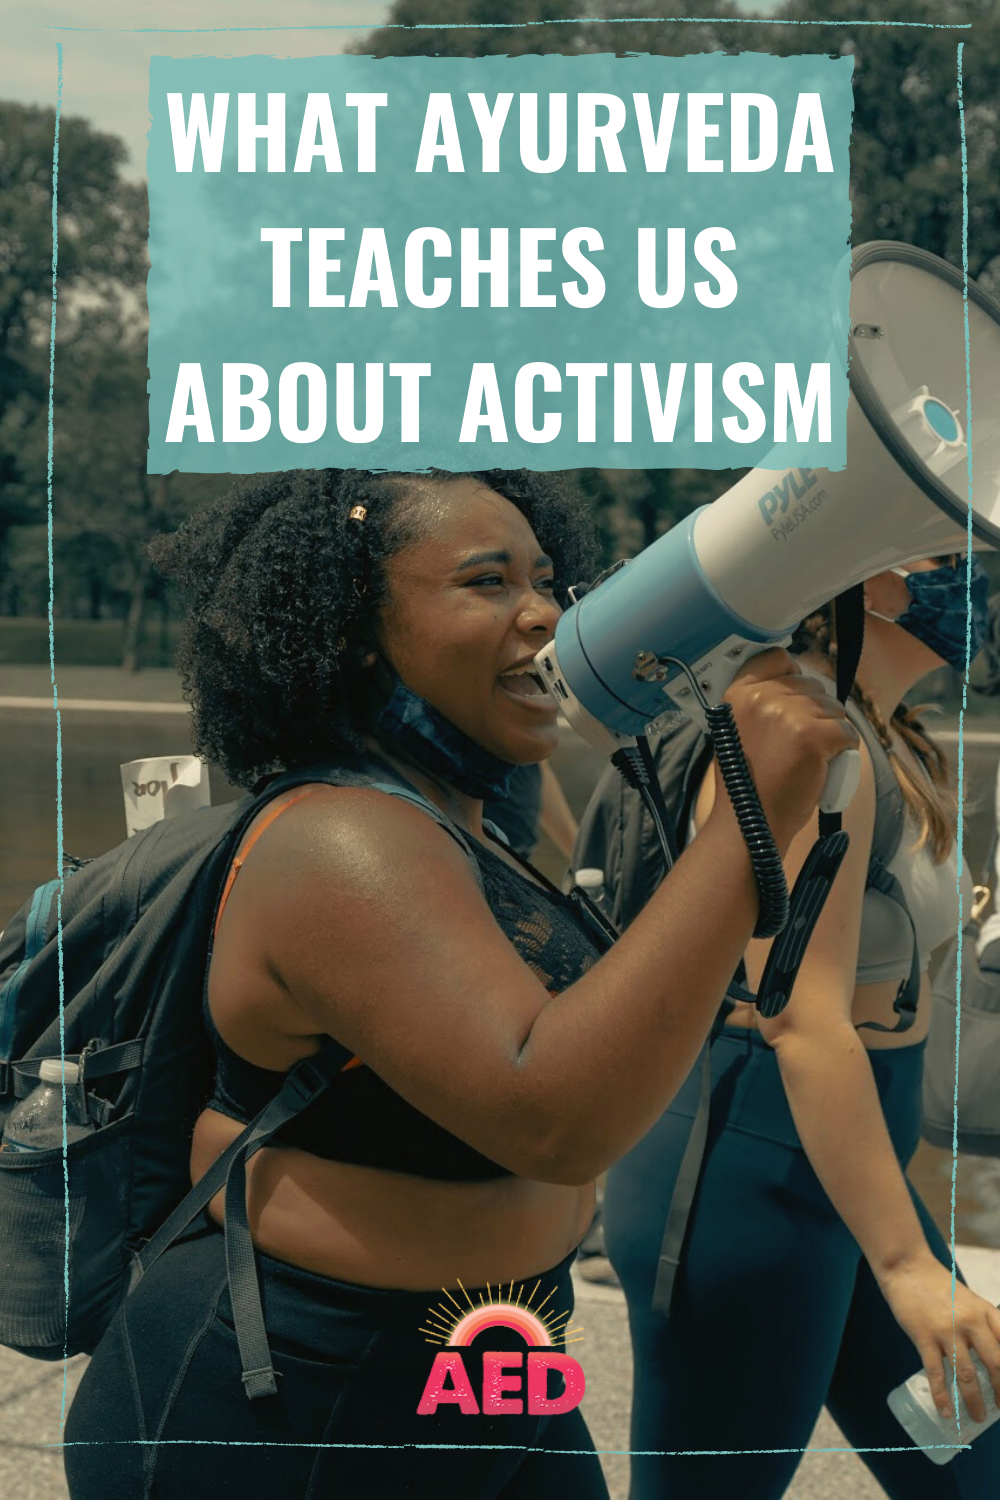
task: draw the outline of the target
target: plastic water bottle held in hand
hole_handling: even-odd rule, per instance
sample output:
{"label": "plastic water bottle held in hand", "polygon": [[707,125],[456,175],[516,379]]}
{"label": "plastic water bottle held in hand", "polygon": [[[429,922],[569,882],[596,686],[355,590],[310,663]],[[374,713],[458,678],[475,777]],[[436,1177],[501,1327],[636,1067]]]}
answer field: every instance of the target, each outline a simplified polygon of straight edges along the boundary
{"label": "plastic water bottle held in hand", "polygon": [[[970,1358],[976,1372],[986,1412],[985,1420],[979,1423],[972,1418],[960,1394],[958,1400],[959,1418],[944,1419],[935,1406],[926,1374],[922,1369],[887,1397],[890,1409],[915,1443],[934,1464],[943,1465],[949,1462],[967,1445],[996,1422],[1000,1414],[989,1375],[974,1351],[970,1351]],[[949,1392],[953,1394],[953,1374],[950,1364],[946,1364]]]}
{"label": "plastic water bottle held in hand", "polygon": [[95,1128],[86,1116],[85,1103],[77,1086],[79,1082],[79,1065],[74,1062],[63,1062],[58,1058],[42,1060],[39,1070],[40,1084],[11,1111],[7,1119],[0,1148],[4,1152],[24,1152],[63,1148],[63,1082],[65,1078],[65,1129],[67,1145],[90,1133]]}

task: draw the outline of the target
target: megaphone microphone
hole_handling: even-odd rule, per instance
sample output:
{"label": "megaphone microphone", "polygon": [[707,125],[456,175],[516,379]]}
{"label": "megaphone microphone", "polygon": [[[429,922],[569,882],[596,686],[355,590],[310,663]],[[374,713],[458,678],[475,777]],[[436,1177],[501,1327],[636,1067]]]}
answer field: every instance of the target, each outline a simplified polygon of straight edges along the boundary
{"label": "megaphone microphone", "polygon": [[[970,531],[974,546],[1000,547],[1000,305],[945,261],[909,245],[875,241],[852,252],[849,327],[834,327],[834,344],[848,353],[847,467],[842,471],[793,467],[754,469],[712,505],[703,506],[629,562],[610,571],[562,614],[553,640],[536,658],[539,675],[572,727],[604,754],[617,755],[669,712],[679,710],[703,725],[746,660],[771,646],[788,644],[795,626],[815,609],[882,570],[921,558],[966,551]],[[832,762],[819,807],[828,814],[846,808],[858,782],[858,751],[845,751]],[[970,391],[974,418],[965,421]]]}

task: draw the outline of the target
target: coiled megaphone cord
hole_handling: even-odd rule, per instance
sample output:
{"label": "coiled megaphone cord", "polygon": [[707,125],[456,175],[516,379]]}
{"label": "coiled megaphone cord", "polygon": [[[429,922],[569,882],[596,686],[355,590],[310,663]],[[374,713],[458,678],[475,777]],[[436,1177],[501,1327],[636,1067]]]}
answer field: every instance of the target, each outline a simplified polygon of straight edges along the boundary
{"label": "coiled megaphone cord", "polygon": [[[732,707],[727,703],[711,705],[690,667],[679,659],[666,657],[659,659],[677,666],[688,679],[705,716],[719,768],[750,855],[759,893],[759,912],[754,937],[769,938],[784,934],[772,948],[756,995],[739,985],[730,985],[730,995],[755,1002],[764,1016],[776,1016],[787,1005],[801,961],[849,842],[846,834],[839,831],[825,832],[813,847],[790,897],[781,857],[763,811],[741,743]],[[645,735],[637,735],[636,746],[620,749],[611,761],[640,796],[654,824],[668,871],[679,857],[676,830],[661,787],[654,759]]]}
{"label": "coiled megaphone cord", "polygon": [[753,935],[757,938],[773,938],[785,928],[789,916],[790,898],[782,860],[759,799],[743,750],[731,704],[724,703],[717,705],[704,705],[717,762],[750,856],[759,891],[759,913]]}
{"label": "coiled megaphone cord", "polygon": [[782,860],[762,807],[744,754],[732,708],[728,703],[710,704],[697,677],[687,662],[664,655],[659,661],[676,666],[688,680],[705,716],[721,774],[749,852],[759,891],[759,913],[753,936],[757,938],[772,938],[783,930],[789,918],[790,898]]}
{"label": "coiled megaphone cord", "polygon": [[[747,846],[758,885],[760,902],[754,937],[773,937],[785,927],[789,913],[789,894],[781,858],[762,809],[743,751],[730,704],[705,706],[716,757],[742,833]],[[638,735],[636,746],[617,751],[611,761],[629,785],[638,792],[656,829],[667,871],[673,867],[678,857],[678,842],[670,813],[667,807],[646,736]]]}

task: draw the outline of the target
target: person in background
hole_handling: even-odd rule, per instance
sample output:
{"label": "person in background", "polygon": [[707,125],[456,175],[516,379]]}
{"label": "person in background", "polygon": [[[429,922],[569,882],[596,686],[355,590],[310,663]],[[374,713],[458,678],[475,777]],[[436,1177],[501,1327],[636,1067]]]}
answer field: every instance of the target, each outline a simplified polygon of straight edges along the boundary
{"label": "person in background", "polygon": [[[993,971],[1000,970],[1000,904],[996,895],[1000,887],[1000,837],[995,841],[992,890],[994,909],[982,924],[977,941],[977,956],[983,966]],[[974,687],[979,694],[990,697],[1000,697],[1000,594],[990,599],[989,630],[983,652],[984,679]],[[998,763],[994,800],[993,817],[995,833],[1000,834],[1000,763]]]}
{"label": "person in background", "polygon": [[549,764],[544,763],[513,767],[506,791],[501,797],[486,799],[482,815],[505,835],[513,851],[523,859],[530,861],[538,841],[539,832],[545,834],[566,861],[570,860],[578,830],[578,826],[557,777]]}
{"label": "person in background", "polygon": [[[702,1068],[696,1069],[652,1131],[608,1171],[603,1210],[608,1252],[627,1296],[634,1355],[631,1500],[777,1500],[785,1494],[824,1403],[892,1500],[981,1500],[1000,1493],[1000,1426],[994,1426],[944,1468],[914,1449],[886,1405],[887,1395],[924,1364],[938,1411],[947,1417],[953,1400],[944,1362],[956,1348],[958,1385],[975,1419],[985,1412],[969,1351],[975,1351],[1000,1394],[1000,1311],[952,1278],[952,1252],[903,1174],[919,1140],[923,1054],[930,1012],[929,952],[957,929],[955,801],[942,752],[903,699],[918,680],[944,663],[965,669],[966,559],[934,558],[878,574],[865,584],[866,630],[851,713],[863,737],[861,785],[843,819],[851,843],[807,948],[788,1007],[771,1019],[741,1001],[731,1008],[711,1049],[706,1143],[680,1252],[664,1240],[702,1095]],[[630,898],[621,916],[627,929],[662,870],[617,787],[606,781],[585,816],[578,865],[604,864]],[[805,620],[797,641],[804,669],[833,677],[836,650],[829,607]],[[904,827],[887,869],[896,886],[871,883],[876,814],[891,798]],[[694,774],[692,827],[677,832],[694,849],[718,798],[716,776]],[[972,654],[981,646],[986,623],[986,575],[973,565]],[[790,888],[817,836],[814,823],[800,832],[784,861]],[[751,990],[759,983],[771,944],[753,940],[743,956]],[[680,1255],[666,1310],[653,1296]],[[909,1029],[896,1025],[906,991],[915,1010]],[[723,902],[711,900],[702,915],[716,918]]]}
{"label": "person in background", "polygon": [[570,808],[562,787],[549,762],[542,762],[540,766],[542,781],[542,793],[539,825],[541,832],[545,834],[568,863],[571,858],[578,830],[578,824]]}

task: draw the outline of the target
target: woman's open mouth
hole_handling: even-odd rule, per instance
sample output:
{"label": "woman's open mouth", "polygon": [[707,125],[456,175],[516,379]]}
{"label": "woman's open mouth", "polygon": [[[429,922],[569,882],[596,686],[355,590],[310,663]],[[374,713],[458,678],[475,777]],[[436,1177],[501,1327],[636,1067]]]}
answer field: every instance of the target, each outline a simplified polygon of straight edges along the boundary
{"label": "woman's open mouth", "polygon": [[557,706],[545,688],[532,660],[509,670],[498,677],[498,684],[504,692],[524,706],[542,710],[557,712]]}

